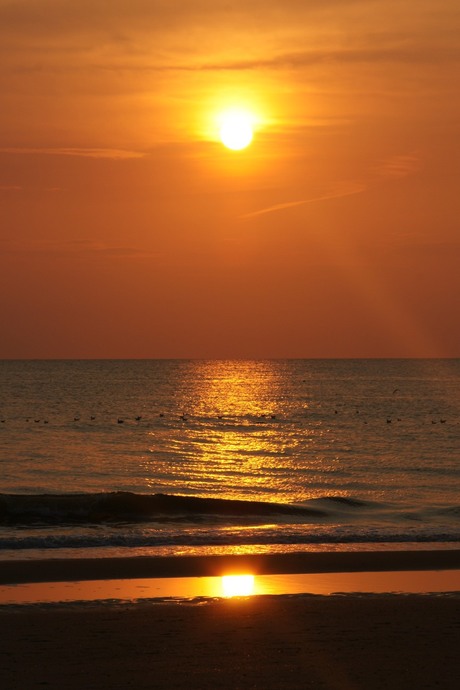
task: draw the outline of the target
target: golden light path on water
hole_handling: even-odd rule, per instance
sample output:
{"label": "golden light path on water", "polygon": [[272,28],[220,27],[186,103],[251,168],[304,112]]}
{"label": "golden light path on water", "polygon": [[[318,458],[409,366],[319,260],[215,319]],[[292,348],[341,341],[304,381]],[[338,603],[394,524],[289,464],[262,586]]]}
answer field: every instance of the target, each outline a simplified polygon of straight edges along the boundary
{"label": "golden light path on water", "polygon": [[[274,481],[278,482],[277,491],[280,489],[278,478],[269,478],[271,465],[275,464],[275,470],[279,472],[279,430],[274,431],[266,427],[262,422],[274,414],[274,402],[279,396],[279,384],[276,372],[269,362],[263,363],[246,362],[244,366],[224,366],[218,362],[207,362],[206,367],[206,377],[196,377],[198,389],[195,398],[200,401],[196,410],[196,414],[206,414],[206,411],[213,410],[217,416],[228,417],[232,420],[246,420],[246,425],[235,424],[225,425],[218,431],[204,438],[200,431],[195,436],[197,457],[205,461],[196,465],[197,472],[201,473],[205,467],[202,490],[206,491],[206,484],[214,485],[218,481],[222,491],[221,498],[232,498],[249,487],[266,488],[269,494]],[[260,429],[254,428],[253,419],[260,419]],[[263,377],[260,370],[261,365],[263,369]]]}
{"label": "golden light path on water", "polygon": [[[333,469],[323,457],[315,457],[314,448],[320,443],[325,429],[299,424],[297,420],[286,421],[285,381],[280,370],[269,361],[240,362],[198,361],[189,364],[193,369],[189,386],[178,392],[176,403],[181,412],[182,428],[175,438],[168,437],[173,456],[180,459],[175,466],[169,454],[165,459],[157,450],[162,440],[159,430],[150,433],[152,440],[150,451],[152,458],[143,457],[143,466],[146,485],[157,490],[164,490],[157,477],[166,476],[171,479],[165,490],[172,492],[171,483],[177,483],[177,493],[183,493],[183,478],[187,475],[187,491],[202,496],[215,496],[217,486],[219,499],[247,498],[256,491],[258,500],[284,502],[304,501],[309,498],[295,476],[305,468],[295,463],[296,449],[307,437],[311,439],[312,451],[309,457],[309,470],[313,476],[317,470],[322,475]],[[308,400],[299,414],[305,416]]]}

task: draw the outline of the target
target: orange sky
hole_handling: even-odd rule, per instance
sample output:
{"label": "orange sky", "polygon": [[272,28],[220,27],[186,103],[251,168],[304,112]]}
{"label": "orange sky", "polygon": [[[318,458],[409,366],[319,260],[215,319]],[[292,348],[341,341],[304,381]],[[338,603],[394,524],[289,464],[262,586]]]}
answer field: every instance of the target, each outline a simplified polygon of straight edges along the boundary
{"label": "orange sky", "polygon": [[[0,357],[210,357],[329,357],[460,356],[459,284],[460,152],[460,4],[455,0],[237,0],[231,2],[159,0],[0,0]],[[224,107],[247,107],[259,118],[253,144],[241,152],[229,152],[216,139],[216,116]]]}

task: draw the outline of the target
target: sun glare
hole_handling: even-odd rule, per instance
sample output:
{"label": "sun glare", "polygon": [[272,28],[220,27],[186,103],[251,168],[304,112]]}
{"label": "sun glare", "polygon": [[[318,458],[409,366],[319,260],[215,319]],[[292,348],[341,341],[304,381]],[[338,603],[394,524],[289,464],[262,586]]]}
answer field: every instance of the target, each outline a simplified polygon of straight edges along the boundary
{"label": "sun glare", "polygon": [[232,575],[222,576],[222,589],[225,597],[248,596],[254,593],[254,575]]}
{"label": "sun glare", "polygon": [[251,142],[253,138],[253,118],[250,113],[243,111],[227,111],[220,116],[220,126],[219,133],[221,142],[228,148],[235,151],[241,150],[247,147]]}

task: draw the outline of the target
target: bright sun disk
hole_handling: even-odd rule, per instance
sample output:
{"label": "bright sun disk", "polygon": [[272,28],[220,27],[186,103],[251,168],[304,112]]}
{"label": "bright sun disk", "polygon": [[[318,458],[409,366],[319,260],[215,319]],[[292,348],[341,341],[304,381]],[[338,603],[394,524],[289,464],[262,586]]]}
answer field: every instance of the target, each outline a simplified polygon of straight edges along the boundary
{"label": "bright sun disk", "polygon": [[237,151],[245,148],[251,143],[253,136],[253,126],[252,117],[249,113],[232,111],[222,115],[220,119],[220,138],[223,144],[229,149]]}

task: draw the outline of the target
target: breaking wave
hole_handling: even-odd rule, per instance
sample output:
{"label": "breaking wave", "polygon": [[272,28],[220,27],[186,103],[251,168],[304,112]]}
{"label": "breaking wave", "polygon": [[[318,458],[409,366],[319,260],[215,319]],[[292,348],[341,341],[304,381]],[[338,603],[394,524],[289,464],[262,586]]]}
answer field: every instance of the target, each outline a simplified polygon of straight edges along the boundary
{"label": "breaking wave", "polygon": [[49,494],[0,494],[0,550],[71,549],[123,548],[140,549],[198,546],[211,547],[247,545],[281,545],[443,542],[460,543],[459,517],[460,508],[456,506],[418,509],[368,501],[353,497],[330,495],[311,499],[299,505],[243,500],[164,494],[141,494],[126,492],[105,493]]}
{"label": "breaking wave", "polygon": [[287,517],[305,520],[324,517],[326,512],[317,508],[304,507],[275,503],[229,499],[209,498],[161,494],[144,495],[127,492],[103,493],[18,495],[0,494],[0,524],[18,524],[29,525],[38,523],[54,525],[61,524],[89,523],[93,524],[129,521],[134,522],[177,521],[184,520],[195,521],[227,518],[238,519],[282,519]]}

